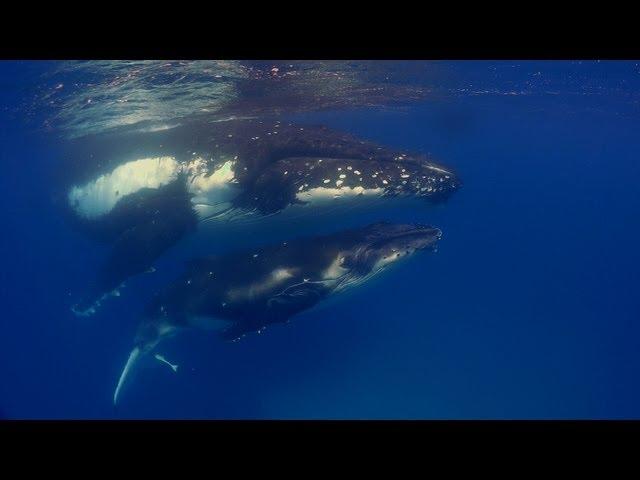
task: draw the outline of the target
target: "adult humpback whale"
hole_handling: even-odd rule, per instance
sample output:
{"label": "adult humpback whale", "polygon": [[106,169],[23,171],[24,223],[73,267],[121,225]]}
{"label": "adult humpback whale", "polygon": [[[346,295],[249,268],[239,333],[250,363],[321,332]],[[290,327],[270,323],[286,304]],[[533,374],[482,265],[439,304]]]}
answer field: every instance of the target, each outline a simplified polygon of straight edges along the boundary
{"label": "adult humpback whale", "polygon": [[276,118],[230,120],[186,124],[167,130],[102,135],[73,142],[66,170],[66,203],[76,223],[95,237],[112,245],[111,251],[85,296],[73,309],[78,314],[92,313],[100,302],[130,277],[149,270],[160,255],[203,222],[212,225],[211,233],[214,240],[233,224],[245,226],[245,234],[257,237],[272,226],[273,218],[312,218],[314,222],[334,223],[338,215],[359,208],[378,208],[382,205],[406,205],[399,200],[410,199],[422,204],[442,200],[459,187],[460,182],[452,170],[432,162],[427,156],[392,149],[323,127],[301,126],[282,122]]}
{"label": "adult humpback whale", "polygon": [[[235,340],[250,332],[258,332],[275,323],[288,322],[291,317],[311,308],[329,297],[364,283],[399,260],[410,256],[417,251],[433,247],[441,237],[440,229],[421,225],[377,223],[368,226],[320,237],[309,237],[265,247],[194,260],[188,266],[183,275],[164,291],[155,297],[146,310],[135,341],[135,345],[122,372],[114,394],[114,405],[129,373],[141,356],[151,352],[162,339],[184,328],[196,328],[214,330],[225,340]],[[164,357],[155,356],[161,361],[168,363]],[[175,371],[177,366],[169,364]]]}

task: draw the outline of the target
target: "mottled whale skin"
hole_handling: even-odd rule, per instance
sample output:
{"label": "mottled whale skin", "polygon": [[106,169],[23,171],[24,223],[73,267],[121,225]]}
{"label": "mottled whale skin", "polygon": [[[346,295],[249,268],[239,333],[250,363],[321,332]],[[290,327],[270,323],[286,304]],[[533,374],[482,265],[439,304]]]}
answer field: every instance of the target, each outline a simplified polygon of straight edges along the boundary
{"label": "mottled whale skin", "polygon": [[135,341],[135,345],[118,383],[114,397],[115,404],[124,381],[138,357],[152,351],[162,338],[173,335],[181,329],[192,328],[216,331],[222,339],[234,341],[251,332],[259,332],[270,325],[289,321],[294,316],[341,292],[361,285],[400,260],[408,258],[419,250],[434,249],[441,236],[441,230],[429,226],[380,222],[363,227],[329,235],[297,239],[270,246],[197,259],[190,262],[183,275],[151,301],[146,310]]}
{"label": "mottled whale skin", "polygon": [[96,238],[114,246],[86,296],[76,307],[76,312],[91,312],[96,304],[130,277],[150,269],[158,257],[204,222],[213,226],[212,231],[216,236],[232,224],[247,224],[247,231],[259,238],[260,229],[269,229],[273,216],[297,218],[304,216],[312,218],[322,211],[346,211],[355,206],[378,208],[396,199],[411,198],[424,203],[442,201],[460,186],[459,178],[450,169],[434,163],[426,156],[392,149],[323,127],[301,126],[272,119],[231,119],[203,125],[184,125],[170,130],[101,137],[76,142],[68,157],[70,177],[66,179],[66,203],[76,223]]}

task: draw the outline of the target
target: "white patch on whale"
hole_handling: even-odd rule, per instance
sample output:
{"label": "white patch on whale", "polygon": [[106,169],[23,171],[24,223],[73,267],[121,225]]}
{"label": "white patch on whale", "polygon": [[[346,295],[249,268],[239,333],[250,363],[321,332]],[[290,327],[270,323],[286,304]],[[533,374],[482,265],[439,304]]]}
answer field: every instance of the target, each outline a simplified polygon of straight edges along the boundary
{"label": "white patch on whale", "polygon": [[89,219],[94,219],[110,212],[120,199],[146,188],[156,189],[164,186],[177,179],[180,173],[187,173],[189,192],[193,195],[191,200],[200,219],[222,213],[231,207],[231,201],[238,193],[234,171],[235,161],[229,160],[223,163],[209,175],[208,163],[199,156],[183,166],[173,157],[153,157],[131,161],[117,167],[112,171],[82,186],[73,186],[69,193],[68,198],[70,204],[78,214]]}
{"label": "white patch on whale", "polygon": [[239,194],[239,191],[235,177],[234,169],[236,162],[232,160],[226,161],[211,174],[207,175],[208,169],[205,161],[201,158],[197,158],[188,164],[185,169],[191,174],[188,185],[189,191],[193,195],[191,200],[197,214],[200,219],[210,218],[228,211],[233,207],[231,201]]}
{"label": "white patch on whale", "polygon": [[341,251],[336,257],[328,267],[321,273],[320,277],[322,281],[332,280],[336,280],[336,281],[349,271],[348,269],[342,266],[344,261],[344,255]]}
{"label": "white patch on whale", "polygon": [[260,296],[271,290],[285,281],[291,278],[295,275],[296,269],[279,267],[275,269],[262,279],[245,286],[236,287],[231,289],[227,292],[227,298],[232,301],[249,300]]}
{"label": "white patch on whale", "polygon": [[81,186],[74,186],[69,193],[68,198],[70,204],[78,213],[86,218],[92,219],[110,212],[119,200],[125,196],[136,192],[144,188],[158,188],[168,184],[177,178],[179,171],[179,166],[174,157],[155,157],[135,160],[116,167],[112,172],[103,175],[93,181]]}

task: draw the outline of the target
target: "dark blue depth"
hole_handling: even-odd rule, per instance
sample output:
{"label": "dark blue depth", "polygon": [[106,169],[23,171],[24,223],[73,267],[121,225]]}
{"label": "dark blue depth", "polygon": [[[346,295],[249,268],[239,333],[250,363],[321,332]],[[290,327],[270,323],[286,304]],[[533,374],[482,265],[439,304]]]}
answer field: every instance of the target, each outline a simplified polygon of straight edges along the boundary
{"label": "dark blue depth", "polygon": [[117,411],[111,406],[112,393],[136,329],[137,317],[154,286],[137,278],[95,318],[79,319],[70,312],[70,295],[80,290],[103,251],[70,227],[57,212],[47,183],[56,165],[56,152],[45,138],[11,115],[43,64],[0,62],[2,118],[0,133],[0,219],[0,415],[6,418],[182,418],[455,419],[640,418],[640,250],[640,147],[639,68],[632,62],[577,64],[546,62],[514,66],[506,62],[494,64],[475,62],[453,64],[452,85],[475,84],[508,91],[513,83],[539,82],[537,72],[549,83],[532,94],[461,94],[433,99],[404,109],[364,109],[296,115],[297,122],[323,123],[396,148],[426,152],[459,172],[465,186],[446,203],[430,210],[401,212],[392,220],[425,221],[444,230],[437,254],[424,254],[333,306],[302,314],[292,322],[228,345],[199,332],[187,333],[165,343],[158,351],[181,366],[177,374],[151,360],[140,369]]}

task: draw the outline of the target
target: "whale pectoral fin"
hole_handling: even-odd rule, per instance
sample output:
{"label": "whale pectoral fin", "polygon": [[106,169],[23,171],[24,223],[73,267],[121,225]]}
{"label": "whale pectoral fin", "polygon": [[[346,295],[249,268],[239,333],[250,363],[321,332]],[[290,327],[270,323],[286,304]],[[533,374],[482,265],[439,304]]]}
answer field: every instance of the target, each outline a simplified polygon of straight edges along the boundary
{"label": "whale pectoral fin", "polygon": [[140,224],[130,228],[119,236],[101,267],[96,278],[91,284],[90,290],[76,306],[74,311],[78,314],[85,312],[93,313],[100,304],[101,300],[105,299],[129,278],[142,273],[155,271],[153,264],[163,253],[179,241],[189,230],[191,226],[190,219],[184,220],[177,220],[170,218],[159,218],[159,219]]}
{"label": "whale pectoral fin", "polygon": [[267,300],[267,306],[269,314],[274,322],[287,322],[289,318],[303,311],[311,308],[319,302],[322,298],[328,294],[328,288],[320,283],[310,282],[304,282],[289,287],[279,294],[273,296]]}
{"label": "whale pectoral fin", "polygon": [[277,316],[281,316],[292,315],[306,309],[310,308],[318,302],[319,298],[311,291],[307,292],[299,292],[292,294],[274,296],[268,300],[268,307],[270,310],[272,315],[277,314]]}
{"label": "whale pectoral fin", "polygon": [[118,284],[131,276],[142,273],[150,269],[155,261],[168,249],[180,240],[187,231],[187,226],[181,222],[168,218],[160,218],[131,227],[118,238],[111,251],[103,267],[101,274],[105,282]]}
{"label": "whale pectoral fin", "polygon": [[328,292],[328,288],[321,283],[308,281],[293,285],[288,287],[279,294],[271,297],[266,301],[266,310],[261,312],[260,320],[249,319],[236,321],[232,326],[218,334],[220,338],[226,341],[236,341],[244,337],[247,333],[256,332],[260,333],[265,327],[271,324],[286,322],[294,315],[312,307],[320,301]]}
{"label": "whale pectoral fin", "polygon": [[222,331],[218,332],[218,336],[221,340],[226,341],[234,342],[239,340],[250,333],[261,333],[261,331],[269,325],[286,321],[286,317],[278,314],[265,315],[264,313],[255,317],[250,317],[236,321],[229,327]]}
{"label": "whale pectoral fin", "polygon": [[136,347],[132,350],[130,354],[123,370],[120,376],[114,393],[113,400],[114,405],[116,405],[118,400],[121,389],[131,370],[137,361],[141,353],[140,349]]}
{"label": "whale pectoral fin", "polygon": [[178,373],[177,372],[179,365],[170,363],[165,357],[159,354],[155,354],[154,357],[155,358],[160,362],[165,364],[171,368],[174,373]]}

